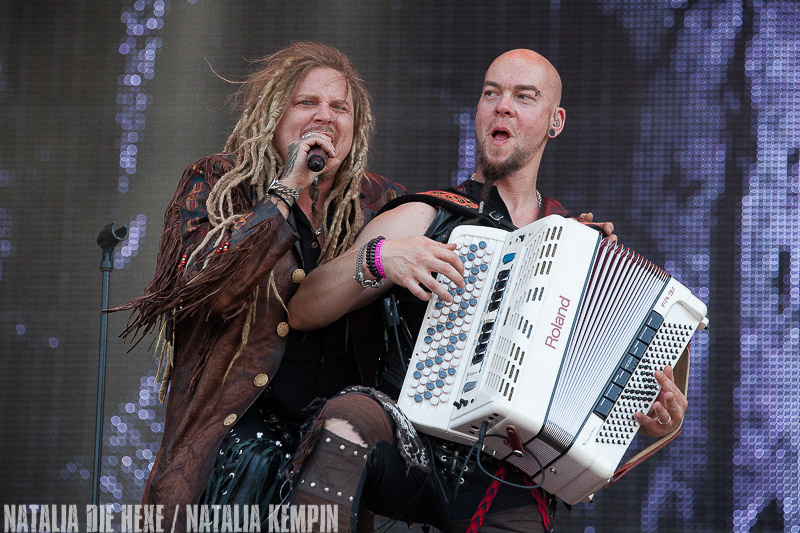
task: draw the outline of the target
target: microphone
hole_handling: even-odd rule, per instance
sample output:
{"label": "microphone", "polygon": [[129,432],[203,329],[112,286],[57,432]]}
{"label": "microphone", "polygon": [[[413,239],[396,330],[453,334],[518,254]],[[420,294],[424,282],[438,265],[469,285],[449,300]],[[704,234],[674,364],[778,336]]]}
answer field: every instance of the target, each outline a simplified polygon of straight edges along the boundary
{"label": "microphone", "polygon": [[307,162],[308,168],[314,172],[319,172],[325,167],[327,159],[327,154],[322,147],[316,145],[311,147],[308,153]]}

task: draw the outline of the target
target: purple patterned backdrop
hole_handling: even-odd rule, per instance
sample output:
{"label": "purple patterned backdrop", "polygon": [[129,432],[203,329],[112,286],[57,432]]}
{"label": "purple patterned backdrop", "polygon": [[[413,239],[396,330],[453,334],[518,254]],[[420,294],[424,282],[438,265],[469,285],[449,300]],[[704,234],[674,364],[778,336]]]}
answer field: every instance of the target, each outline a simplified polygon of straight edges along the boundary
{"label": "purple patterned backdrop", "polygon": [[[549,57],[562,74],[567,122],[564,134],[547,149],[540,178],[541,189],[577,212],[588,211],[615,223],[621,240],[663,266],[709,304],[710,331],[697,334],[693,343],[689,410],[681,437],[590,503],[558,511],[557,524],[566,531],[800,531],[800,125],[800,5],[793,1],[627,0],[503,2],[477,6],[455,2],[268,3],[170,0],[124,0],[99,3],[13,2],[0,6],[0,181],[0,468],[0,503],[89,503],[100,303],[99,251],[93,238],[110,220],[129,227],[129,236],[117,249],[112,277],[112,304],[137,295],[152,273],[163,211],[184,166],[221,148],[236,114],[225,102],[252,59],[268,54],[294,39],[315,39],[337,46],[353,58],[373,95],[377,126],[369,167],[418,190],[463,180],[474,168],[473,112],[484,70],[497,54],[515,47],[531,47]],[[154,361],[145,343],[131,351],[112,336],[109,347],[101,502],[132,503],[138,499],[162,434],[163,411],[154,394]],[[111,331],[120,331],[126,317],[111,317]]]}

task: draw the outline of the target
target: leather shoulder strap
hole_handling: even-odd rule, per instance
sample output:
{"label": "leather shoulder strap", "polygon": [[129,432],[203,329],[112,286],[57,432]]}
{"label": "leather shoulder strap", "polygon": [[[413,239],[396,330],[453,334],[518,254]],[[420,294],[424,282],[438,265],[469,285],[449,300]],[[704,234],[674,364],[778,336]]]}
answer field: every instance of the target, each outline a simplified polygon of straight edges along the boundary
{"label": "leather shoulder strap", "polygon": [[436,190],[405,195],[394,199],[386,204],[381,211],[382,212],[406,203],[415,202],[420,202],[437,207],[441,207],[468,216],[478,217],[478,204],[465,196],[453,191]]}
{"label": "leather shoulder strap", "polygon": [[480,205],[470,198],[454,190],[432,190],[399,197],[387,203],[380,212],[383,212],[403,204],[411,202],[421,202],[432,206],[441,208],[451,213],[462,216],[467,219],[482,219],[488,226],[501,228],[510,231],[516,229],[510,221],[495,213],[480,212]]}

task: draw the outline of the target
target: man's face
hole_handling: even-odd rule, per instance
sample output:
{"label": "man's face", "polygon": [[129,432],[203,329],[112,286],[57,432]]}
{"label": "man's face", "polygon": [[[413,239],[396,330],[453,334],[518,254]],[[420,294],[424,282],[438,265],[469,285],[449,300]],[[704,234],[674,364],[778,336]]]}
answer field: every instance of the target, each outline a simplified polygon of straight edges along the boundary
{"label": "man's face", "polygon": [[[344,76],[336,70],[325,67],[315,67],[306,73],[297,86],[282,116],[277,125],[274,137],[274,143],[283,161],[287,161],[289,144],[308,132],[320,132],[329,137],[335,148],[338,159],[344,160],[352,147],[354,128],[354,112],[352,98]],[[338,169],[334,168],[329,170],[333,175]]]}
{"label": "man's face", "polygon": [[479,164],[486,177],[502,178],[522,168],[533,160],[538,160],[546,142],[548,129],[552,124],[555,109],[560,98],[560,83],[556,70],[543,58],[529,51],[512,51],[501,56],[493,62],[486,74],[483,90],[477,109],[475,122]]}

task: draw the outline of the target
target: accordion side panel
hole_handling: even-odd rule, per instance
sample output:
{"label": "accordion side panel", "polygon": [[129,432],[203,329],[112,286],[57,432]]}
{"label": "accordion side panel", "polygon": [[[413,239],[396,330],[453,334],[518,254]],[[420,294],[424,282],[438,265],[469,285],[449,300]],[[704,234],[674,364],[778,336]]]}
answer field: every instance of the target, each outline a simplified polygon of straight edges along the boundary
{"label": "accordion side panel", "polygon": [[[449,242],[458,244],[457,252],[465,265],[465,291],[461,291],[448,280],[445,285],[454,297],[451,304],[434,297],[429,302],[398,400],[398,406],[420,431],[463,443],[474,443],[477,433],[470,429],[460,432],[449,431],[448,421],[457,415],[458,410],[476,402],[489,403],[499,394],[486,390],[477,398],[476,383],[466,385],[479,371],[481,363],[472,364],[486,324],[492,324],[497,313],[487,311],[492,305],[492,297],[497,297],[496,286],[504,255],[503,249],[510,234],[502,230],[472,226],[461,226],[454,229]],[[468,401],[464,396],[464,387],[473,393]]]}
{"label": "accordion side panel", "polygon": [[[461,410],[451,422],[451,428],[458,433],[467,433],[477,437],[481,423],[486,422],[490,431],[494,427],[512,425],[520,430],[520,439],[527,441],[540,431],[552,400],[553,387],[561,367],[563,348],[566,344],[586,285],[594,252],[601,240],[597,232],[571,220],[560,217],[549,217],[513,234],[505,252],[514,256],[507,291],[498,313],[499,319],[487,349],[490,356],[486,383],[496,383],[504,401],[481,407],[472,404]],[[488,454],[506,456],[510,452],[497,438],[485,447]],[[547,438],[557,440],[570,437],[565,430],[556,435],[548,434]],[[500,375],[491,380],[492,369],[500,370]],[[524,386],[529,383],[542,383],[540,387]]]}
{"label": "accordion side panel", "polygon": [[542,386],[524,388],[514,402],[525,409],[515,409],[515,416],[507,422],[530,431],[520,431],[523,442],[530,440],[536,433],[540,434],[544,443],[559,451],[563,450],[562,443],[571,441],[570,429],[555,423],[544,431],[540,431],[548,417],[548,411],[552,408],[554,387],[564,367],[563,350],[569,343],[576,319],[583,305],[582,298],[591,282],[589,274],[594,254],[600,241],[598,233],[572,221],[562,219],[558,225],[559,245],[558,254],[551,259],[552,264],[548,264],[550,275],[535,305],[527,305],[521,308],[517,320],[528,324],[523,336],[516,332],[501,330],[501,334],[511,334],[529,355],[523,371],[525,383],[537,383]]}
{"label": "accordion side panel", "polygon": [[648,343],[627,381],[605,417],[599,416],[596,409],[590,416],[590,420],[576,439],[576,445],[565,455],[550,466],[560,474],[562,468],[573,468],[571,455],[578,449],[595,449],[597,453],[584,471],[576,476],[559,476],[573,478],[558,488],[558,496],[568,503],[578,503],[604,486],[613,475],[640,426],[633,416],[635,412],[648,412],[658,395],[660,388],[652,373],[669,365],[674,367],[684,352],[699,324],[704,324],[706,307],[682,285],[674,279],[670,279],[633,344],[641,347],[642,331]]}

